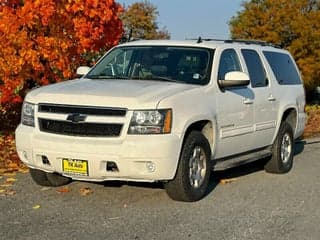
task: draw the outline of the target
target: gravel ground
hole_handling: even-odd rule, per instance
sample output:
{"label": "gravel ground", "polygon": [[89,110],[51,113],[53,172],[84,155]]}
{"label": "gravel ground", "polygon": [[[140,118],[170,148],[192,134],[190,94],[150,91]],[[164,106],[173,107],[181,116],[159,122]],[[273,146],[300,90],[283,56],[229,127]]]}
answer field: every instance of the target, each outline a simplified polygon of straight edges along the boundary
{"label": "gravel ground", "polygon": [[[204,199],[195,203],[184,203],[171,201],[159,184],[134,184],[110,182],[101,184],[82,182],[73,182],[67,186],[69,192],[58,192],[56,188],[44,188],[36,185],[27,174],[18,174],[12,177],[17,179],[10,188],[17,193],[13,195],[0,196],[0,239],[30,239],[34,240],[55,239],[228,239],[298,239],[320,239],[320,157],[320,139],[313,139],[297,143],[297,151],[292,171],[284,175],[272,175],[264,172],[262,161],[226,171],[214,173],[210,183],[210,190]],[[86,196],[80,195],[84,188],[89,188],[92,193]],[[229,179],[236,178],[229,183],[225,184],[218,183],[222,179]],[[0,180],[1,185],[9,176],[3,176]]]}

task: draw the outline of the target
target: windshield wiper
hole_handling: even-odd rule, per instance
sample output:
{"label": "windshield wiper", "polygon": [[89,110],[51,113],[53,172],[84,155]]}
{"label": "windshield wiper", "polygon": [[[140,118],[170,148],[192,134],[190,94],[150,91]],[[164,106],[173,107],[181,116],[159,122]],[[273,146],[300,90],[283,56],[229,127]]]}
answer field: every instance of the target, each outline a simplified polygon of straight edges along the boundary
{"label": "windshield wiper", "polygon": [[124,76],[116,75],[112,76],[108,75],[90,75],[86,76],[87,78],[92,79],[128,79],[128,77]]}
{"label": "windshield wiper", "polygon": [[166,77],[158,76],[151,76],[149,77],[148,77],[144,80],[153,80],[160,81],[175,82],[181,82],[179,83],[183,82],[175,79],[174,79]]}
{"label": "windshield wiper", "polygon": [[171,78],[158,76],[139,77],[131,77],[131,78],[124,76],[116,75],[112,76],[108,75],[88,75],[87,78],[92,79],[124,79],[141,80],[150,80],[161,81],[174,82],[178,82],[182,83],[182,81],[179,81]]}

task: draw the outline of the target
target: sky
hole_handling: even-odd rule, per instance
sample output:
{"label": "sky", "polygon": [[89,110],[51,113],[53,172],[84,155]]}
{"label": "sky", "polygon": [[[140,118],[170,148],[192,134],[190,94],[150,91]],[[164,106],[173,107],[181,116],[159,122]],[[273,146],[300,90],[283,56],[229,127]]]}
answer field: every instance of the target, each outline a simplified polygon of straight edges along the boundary
{"label": "sky", "polygon": [[[200,36],[203,38],[209,38],[226,39],[230,38],[230,34],[228,22],[237,12],[241,10],[241,4],[244,0],[169,0],[148,0],[156,6],[159,12],[158,23],[159,27],[161,28],[165,26],[171,35],[171,39],[178,40],[182,40],[188,38],[196,38]],[[140,0],[118,0],[118,2],[127,6]]]}

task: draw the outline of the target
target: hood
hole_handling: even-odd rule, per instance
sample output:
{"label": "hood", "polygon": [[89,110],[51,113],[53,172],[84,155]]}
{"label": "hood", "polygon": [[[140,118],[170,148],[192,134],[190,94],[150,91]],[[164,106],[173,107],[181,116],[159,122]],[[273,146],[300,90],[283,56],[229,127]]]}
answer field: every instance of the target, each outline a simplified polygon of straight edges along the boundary
{"label": "hood", "polygon": [[184,91],[190,90],[198,87],[199,86],[177,83],[145,80],[102,80],[78,79],[76,80],[68,81],[39,88],[32,91],[27,95],[26,100],[32,103],[48,103],[63,104],[78,105],[93,106],[118,107],[132,109],[140,108],[142,109],[151,108],[156,108],[158,103],[163,99],[174,94]]}

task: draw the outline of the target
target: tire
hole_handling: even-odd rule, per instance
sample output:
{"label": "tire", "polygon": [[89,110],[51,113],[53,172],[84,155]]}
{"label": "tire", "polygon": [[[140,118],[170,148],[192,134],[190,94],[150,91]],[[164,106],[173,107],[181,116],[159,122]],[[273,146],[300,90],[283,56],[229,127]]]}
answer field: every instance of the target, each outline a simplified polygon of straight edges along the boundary
{"label": "tire", "polygon": [[197,131],[192,131],[186,138],[183,145],[176,174],[174,179],[164,184],[166,191],[170,198],[174,200],[180,201],[191,202],[200,200],[206,193],[208,187],[211,169],[210,160],[211,155],[211,151],[210,146],[207,140],[203,135],[203,134]]}
{"label": "tire", "polygon": [[56,187],[62,186],[67,184],[71,182],[71,179],[67,177],[62,176],[56,173],[46,173],[48,181],[50,182],[51,186]]}
{"label": "tire", "polygon": [[266,172],[272,173],[281,174],[289,172],[292,168],[293,164],[294,146],[293,130],[292,129],[290,125],[286,122],[282,122],[277,136],[274,143],[273,142],[272,151],[272,156],[270,160],[268,161],[264,167]]}
{"label": "tire", "polygon": [[41,186],[52,186],[52,185],[49,181],[47,177],[47,173],[43,171],[37,169],[33,169],[31,168],[30,167],[29,172],[34,182]]}

